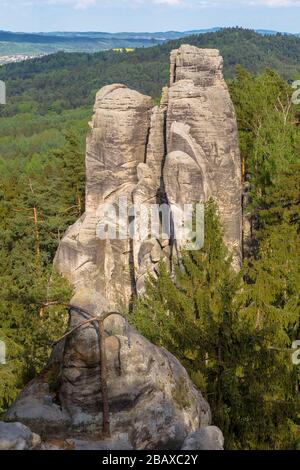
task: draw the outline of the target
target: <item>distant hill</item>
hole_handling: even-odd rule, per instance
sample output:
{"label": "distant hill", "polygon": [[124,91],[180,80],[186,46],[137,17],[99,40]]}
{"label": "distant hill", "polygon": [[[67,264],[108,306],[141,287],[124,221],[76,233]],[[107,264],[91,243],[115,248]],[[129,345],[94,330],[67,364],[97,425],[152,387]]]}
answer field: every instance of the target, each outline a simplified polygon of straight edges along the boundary
{"label": "distant hill", "polygon": [[208,32],[215,32],[221,28],[213,28],[209,29],[180,32],[175,31],[159,32],[139,32],[141,33],[129,32],[112,33],[102,32],[60,32],[38,33],[26,33],[18,32],[0,31],[0,56],[10,56],[22,54],[31,56],[49,54],[60,51],[69,52],[98,52],[104,50],[123,48],[127,48],[150,47],[154,45],[161,44],[167,41],[177,39],[195,34],[202,34]]}
{"label": "distant hill", "polygon": [[[95,52],[117,48],[127,48],[150,47],[154,45],[165,43],[166,41],[179,39],[196,34],[204,34],[221,31],[220,27],[179,32],[178,31],[156,32],[122,32],[118,33],[96,32],[60,32],[38,33],[29,33],[0,31],[0,56],[5,56],[21,54],[28,55],[37,55],[54,53],[59,51],[72,52]],[[274,35],[279,34],[275,31],[265,30],[256,30],[260,35]]]}
{"label": "distant hill", "polygon": [[54,53],[59,51],[72,52],[96,52],[116,48],[126,48],[149,47],[163,42],[167,39],[153,37],[139,36],[116,36],[102,33],[86,34],[65,33],[39,34],[0,32],[0,56],[23,54],[37,55]]}
{"label": "distant hill", "polygon": [[0,79],[7,81],[8,104],[0,110],[2,114],[13,114],[18,103],[23,100],[38,109],[40,113],[47,113],[49,108],[57,111],[91,105],[94,100],[95,92],[104,85],[116,82],[121,82],[144,93],[158,97],[162,86],[168,83],[169,54],[172,49],[177,48],[182,44],[186,43],[205,48],[218,48],[224,58],[224,67],[226,79],[230,79],[234,76],[236,64],[240,64],[254,74],[268,67],[278,71],[284,78],[292,80],[300,77],[300,38],[293,35],[262,35],[250,30],[246,30],[238,28],[231,28],[213,32],[194,35],[167,42],[158,46],[147,48],[140,48],[130,53],[124,53],[111,51],[99,52],[94,54],[80,53],[67,54],[62,52],[29,61],[16,64],[8,64],[0,69]]}

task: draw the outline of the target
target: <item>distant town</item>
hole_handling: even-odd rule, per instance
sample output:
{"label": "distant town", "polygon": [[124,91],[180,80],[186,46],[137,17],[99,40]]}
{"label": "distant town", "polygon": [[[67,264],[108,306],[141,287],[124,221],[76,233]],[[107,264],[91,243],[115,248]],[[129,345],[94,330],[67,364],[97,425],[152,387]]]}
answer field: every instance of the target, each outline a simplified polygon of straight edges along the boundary
{"label": "distant town", "polygon": [[24,61],[29,60],[35,58],[41,57],[45,54],[37,54],[33,55],[23,54],[15,54],[13,55],[0,55],[0,66],[9,63],[15,63]]}
{"label": "distant town", "polygon": [[[0,55],[0,66],[3,65],[10,63],[14,63],[21,62],[32,59],[42,57],[48,54],[45,53],[35,54],[28,55],[30,54],[22,54],[18,53],[20,54]],[[123,53],[129,53],[134,51],[136,49],[132,48],[114,48],[113,51]]]}

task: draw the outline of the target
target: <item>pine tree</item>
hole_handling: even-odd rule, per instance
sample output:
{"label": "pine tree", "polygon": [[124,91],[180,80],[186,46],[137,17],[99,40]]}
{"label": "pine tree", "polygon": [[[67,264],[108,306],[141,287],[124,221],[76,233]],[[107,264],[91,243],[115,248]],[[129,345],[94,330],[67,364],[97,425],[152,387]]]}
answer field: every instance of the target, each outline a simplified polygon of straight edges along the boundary
{"label": "pine tree", "polygon": [[260,199],[265,193],[268,187],[275,183],[278,175],[287,168],[289,164],[296,162],[297,150],[299,143],[299,133],[296,125],[298,108],[292,102],[293,89],[275,72],[269,69],[254,78],[241,67],[237,67],[236,77],[230,87],[231,94],[236,110],[238,121],[241,152],[245,167],[245,173],[251,177],[252,189],[252,197],[255,203],[260,203]]}
{"label": "pine tree", "polygon": [[224,400],[228,386],[235,376],[236,361],[241,347],[241,324],[238,317],[238,305],[234,302],[235,295],[240,287],[240,279],[231,266],[231,260],[223,242],[223,233],[216,212],[216,205],[212,201],[207,204],[205,216],[205,242],[203,250],[184,252],[182,256],[181,268],[177,267],[174,281],[168,273],[164,264],[160,266],[158,279],[151,278],[147,285],[146,295],[137,301],[132,320],[139,330],[157,343],[164,346],[176,355],[187,368],[196,384],[205,391],[214,410],[216,422],[223,425],[227,418],[227,410]]}

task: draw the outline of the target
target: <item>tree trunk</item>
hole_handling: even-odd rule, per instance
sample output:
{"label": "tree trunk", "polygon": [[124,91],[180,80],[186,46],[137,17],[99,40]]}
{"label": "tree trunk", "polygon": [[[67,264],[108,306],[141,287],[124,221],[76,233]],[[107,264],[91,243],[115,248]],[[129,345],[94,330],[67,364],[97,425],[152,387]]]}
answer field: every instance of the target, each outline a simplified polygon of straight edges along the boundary
{"label": "tree trunk", "polygon": [[99,331],[99,339],[100,361],[100,375],[102,396],[103,408],[103,434],[106,438],[110,436],[110,427],[109,404],[108,394],[107,379],[107,363],[105,347],[105,333],[103,320],[98,319]]}

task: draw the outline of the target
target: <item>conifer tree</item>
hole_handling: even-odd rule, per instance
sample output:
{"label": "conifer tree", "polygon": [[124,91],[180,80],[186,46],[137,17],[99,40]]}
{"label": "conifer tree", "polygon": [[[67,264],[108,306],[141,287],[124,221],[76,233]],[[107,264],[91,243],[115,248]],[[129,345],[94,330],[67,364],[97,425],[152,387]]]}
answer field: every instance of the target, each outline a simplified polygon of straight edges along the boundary
{"label": "conifer tree", "polygon": [[50,352],[52,343],[66,328],[66,309],[57,305],[45,310],[41,310],[41,303],[53,300],[66,302],[70,299],[72,290],[66,281],[57,274],[51,265],[60,239],[64,232],[82,213],[84,206],[84,157],[75,133],[69,132],[66,136],[66,144],[58,151],[43,156],[38,159],[34,156],[23,165],[22,171],[18,175],[3,171],[0,176],[0,226],[2,243],[0,249],[0,340],[5,341],[7,352],[7,364],[0,366],[0,412],[12,402],[20,388],[30,379],[39,372],[46,362]]}
{"label": "conifer tree", "polygon": [[[288,225],[277,229],[262,242],[257,260],[251,262],[242,272],[248,282],[244,282],[241,276],[233,271],[230,258],[223,242],[222,232],[214,203],[208,202],[205,216],[205,243],[202,250],[182,253],[183,270],[176,268],[175,280],[169,275],[165,265],[161,265],[157,279],[152,278],[148,281],[145,295],[137,301],[132,320],[139,330],[157,344],[166,347],[185,365],[195,383],[205,394],[211,406],[214,421],[224,432],[227,449],[264,449],[293,448],[297,445],[297,413],[299,413],[297,368],[293,365],[291,343],[298,331],[299,309],[299,252],[293,261],[290,250],[297,245],[296,227],[292,234]],[[290,237],[285,249],[281,249],[285,236]]]}

